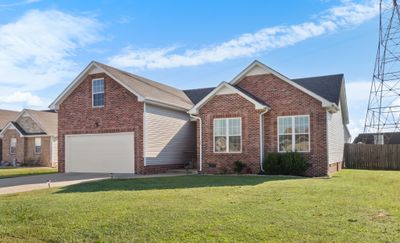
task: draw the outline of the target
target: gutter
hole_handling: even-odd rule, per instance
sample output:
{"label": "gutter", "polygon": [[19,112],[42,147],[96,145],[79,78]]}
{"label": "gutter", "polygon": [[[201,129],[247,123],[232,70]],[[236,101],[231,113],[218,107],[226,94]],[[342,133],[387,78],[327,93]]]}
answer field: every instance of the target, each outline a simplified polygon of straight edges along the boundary
{"label": "gutter", "polygon": [[200,138],[199,145],[199,170],[201,173],[202,169],[202,156],[203,158],[202,153],[202,121],[200,117],[190,114],[189,114],[191,118],[195,119],[199,121],[199,134],[200,132],[199,137]]}
{"label": "gutter", "polygon": [[264,122],[263,117],[265,113],[269,111],[267,108],[266,110],[260,113],[260,121],[259,119],[260,127],[260,146],[260,167],[262,172],[264,172],[263,166],[264,152]]}

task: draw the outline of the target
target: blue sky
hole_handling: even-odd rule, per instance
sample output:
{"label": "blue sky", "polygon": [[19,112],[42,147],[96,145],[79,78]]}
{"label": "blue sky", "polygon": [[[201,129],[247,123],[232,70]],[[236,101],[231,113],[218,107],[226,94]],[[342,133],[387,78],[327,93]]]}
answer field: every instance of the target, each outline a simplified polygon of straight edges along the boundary
{"label": "blue sky", "polygon": [[46,108],[51,102],[91,60],[97,60],[169,85],[183,89],[215,86],[222,81],[229,81],[253,60],[257,59],[291,78],[341,73],[345,74],[350,112],[350,130],[354,136],[362,130],[375,58],[378,34],[378,14],[377,1],[363,0],[359,1],[309,0],[295,1],[233,0],[205,1],[163,0],[133,1],[90,1],[0,0],[0,90],[0,108],[11,109],[33,108],[38,109]]}

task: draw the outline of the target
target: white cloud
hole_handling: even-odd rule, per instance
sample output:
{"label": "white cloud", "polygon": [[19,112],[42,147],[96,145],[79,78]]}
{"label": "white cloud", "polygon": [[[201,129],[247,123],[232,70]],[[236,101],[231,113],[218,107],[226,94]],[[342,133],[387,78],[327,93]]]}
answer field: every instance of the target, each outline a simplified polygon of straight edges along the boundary
{"label": "white cloud", "polygon": [[0,97],[0,103],[11,104],[16,104],[14,103],[20,104],[20,103],[28,105],[30,107],[42,107],[44,104],[43,100],[40,97],[36,96],[29,92],[16,92],[9,95],[1,96]]}
{"label": "white cloud", "polygon": [[23,1],[15,1],[8,3],[2,3],[0,4],[0,8],[8,8],[15,7],[17,6],[30,4],[35,3],[41,1],[39,0],[25,0]]}
{"label": "white cloud", "polygon": [[100,24],[93,18],[73,15],[55,10],[43,11],[33,10],[28,12],[14,22],[8,23],[0,26],[0,91],[8,90],[11,95],[4,98],[0,99],[0,105],[11,102],[13,100],[24,102],[28,105],[36,105],[40,103],[37,96],[31,95],[27,95],[31,92],[45,89],[54,84],[67,79],[71,79],[73,74],[77,72],[77,65],[71,59],[79,49],[99,40],[99,34]]}
{"label": "white cloud", "polygon": [[147,49],[135,49],[129,46],[120,53],[109,58],[109,64],[122,67],[130,67],[150,69],[163,68],[171,68],[185,66],[192,66],[216,62],[253,55],[263,52],[292,45],[304,40],[338,30],[344,28],[350,28],[358,25],[365,21],[375,17],[379,12],[377,1],[370,1],[363,3],[354,3],[350,1],[344,1],[342,5],[329,9],[321,14],[318,21],[286,26],[277,26],[262,29],[254,33],[249,33],[243,34],[237,38],[213,46],[197,49],[192,49],[186,50],[180,53],[178,47],[174,46],[165,48]]}

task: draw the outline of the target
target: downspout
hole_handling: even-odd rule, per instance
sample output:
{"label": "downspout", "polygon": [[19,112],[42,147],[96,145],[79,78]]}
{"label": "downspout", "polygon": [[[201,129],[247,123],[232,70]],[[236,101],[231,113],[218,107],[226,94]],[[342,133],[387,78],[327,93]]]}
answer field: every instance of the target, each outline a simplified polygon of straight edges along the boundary
{"label": "downspout", "polygon": [[199,170],[201,173],[202,169],[202,121],[200,117],[192,115],[191,113],[190,116],[190,117],[199,121],[199,134],[200,132],[199,137],[200,139],[199,144],[200,142],[199,147]]}
{"label": "downspout", "polygon": [[263,117],[266,112],[268,112],[268,109],[266,109],[266,110],[260,113],[260,122],[259,120],[260,126],[260,159],[260,167],[262,172],[264,172],[263,166],[264,148],[264,122]]}

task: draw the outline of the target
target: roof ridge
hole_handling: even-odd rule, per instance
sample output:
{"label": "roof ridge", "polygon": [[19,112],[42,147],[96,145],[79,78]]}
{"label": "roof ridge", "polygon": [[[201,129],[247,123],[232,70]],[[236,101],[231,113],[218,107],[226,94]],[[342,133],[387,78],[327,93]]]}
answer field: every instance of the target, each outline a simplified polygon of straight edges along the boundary
{"label": "roof ridge", "polygon": [[7,109],[0,109],[0,111],[13,112],[19,113],[20,111],[11,110]]}
{"label": "roof ridge", "polygon": [[305,79],[316,78],[326,77],[337,76],[344,76],[344,74],[342,73],[337,73],[337,74],[321,75],[316,76],[312,76],[297,78],[291,78],[291,80]]}
{"label": "roof ridge", "polygon": [[200,90],[209,89],[213,89],[217,87],[204,87],[206,88],[201,88],[189,89],[181,90],[184,91],[189,91]]}

